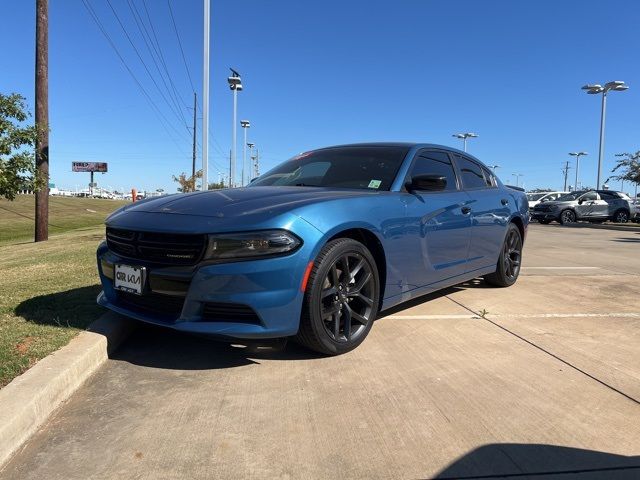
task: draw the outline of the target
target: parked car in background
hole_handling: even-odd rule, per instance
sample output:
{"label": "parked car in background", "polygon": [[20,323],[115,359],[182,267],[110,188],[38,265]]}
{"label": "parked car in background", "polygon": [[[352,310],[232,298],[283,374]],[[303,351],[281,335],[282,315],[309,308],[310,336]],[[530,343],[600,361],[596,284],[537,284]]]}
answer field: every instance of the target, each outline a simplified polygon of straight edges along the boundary
{"label": "parked car in background", "polygon": [[97,249],[97,263],[103,290],[97,299],[101,305],[139,320],[178,330],[221,337],[246,339],[292,337],[309,348],[330,355],[344,353],[358,346],[369,333],[378,312],[425,294],[481,276],[490,284],[506,288],[518,279],[529,216],[525,193],[504,186],[488,167],[465,152],[441,146],[425,144],[389,143],[329,147],[300,154],[259,177],[247,187],[183,194],[143,200],[118,209],[106,221],[106,240]]}
{"label": "parked car in background", "polygon": [[631,219],[637,222],[640,221],[640,199],[635,198],[637,199],[631,200],[632,204]]}
{"label": "parked car in background", "polygon": [[531,192],[526,194],[530,210],[540,203],[557,200],[561,196],[566,194],[570,192],[558,191],[551,191],[547,192]]}
{"label": "parked car in background", "polygon": [[603,222],[608,220],[618,223],[625,223],[630,219],[633,208],[631,200],[627,195],[621,192],[606,190],[592,190],[588,191],[578,191],[563,195],[556,200],[540,203],[534,207],[531,213],[532,218],[543,224],[547,224],[554,220],[564,224],[572,223],[578,221]]}

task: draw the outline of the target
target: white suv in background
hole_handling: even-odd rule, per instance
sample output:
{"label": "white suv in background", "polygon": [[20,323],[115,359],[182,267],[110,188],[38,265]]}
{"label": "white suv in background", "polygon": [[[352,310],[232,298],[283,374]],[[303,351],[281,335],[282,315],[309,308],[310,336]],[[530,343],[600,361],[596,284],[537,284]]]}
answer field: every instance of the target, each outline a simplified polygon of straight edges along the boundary
{"label": "white suv in background", "polygon": [[558,191],[554,192],[542,192],[528,193],[526,194],[528,201],[529,209],[531,210],[540,203],[549,201],[553,201],[557,199],[561,196],[570,192],[563,192]]}

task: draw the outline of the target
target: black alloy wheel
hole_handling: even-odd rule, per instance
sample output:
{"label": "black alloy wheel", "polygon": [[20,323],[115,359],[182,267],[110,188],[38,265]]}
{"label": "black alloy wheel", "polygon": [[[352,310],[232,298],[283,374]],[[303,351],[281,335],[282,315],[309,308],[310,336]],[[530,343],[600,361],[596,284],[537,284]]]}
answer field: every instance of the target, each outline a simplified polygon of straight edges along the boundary
{"label": "black alloy wheel", "polygon": [[328,243],[318,255],[308,281],[299,332],[296,339],[309,348],[324,354],[334,355],[347,352],[355,348],[364,340],[371,328],[377,314],[379,298],[379,284],[377,268],[374,259],[364,245],[352,239],[338,239]]}
{"label": "black alloy wheel", "polygon": [[523,248],[522,236],[519,229],[515,224],[511,223],[508,228],[495,272],[484,277],[487,282],[493,285],[501,287],[505,287],[513,285],[516,281],[520,272],[522,260],[522,246]]}
{"label": "black alloy wheel", "polygon": [[624,210],[620,210],[615,213],[613,220],[616,223],[627,223],[629,219],[629,214]]}
{"label": "black alloy wheel", "polygon": [[560,223],[564,225],[566,224],[575,223],[576,219],[576,215],[574,211],[567,209],[562,212],[560,216]]}

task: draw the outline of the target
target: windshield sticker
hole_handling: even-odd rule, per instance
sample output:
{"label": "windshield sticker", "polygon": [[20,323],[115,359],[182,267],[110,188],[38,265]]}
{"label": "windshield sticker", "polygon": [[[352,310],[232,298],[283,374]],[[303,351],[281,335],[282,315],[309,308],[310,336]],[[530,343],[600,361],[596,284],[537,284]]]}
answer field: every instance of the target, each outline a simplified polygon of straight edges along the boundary
{"label": "windshield sticker", "polygon": [[379,188],[381,184],[381,180],[371,180],[369,184],[368,183],[368,188],[378,189]]}

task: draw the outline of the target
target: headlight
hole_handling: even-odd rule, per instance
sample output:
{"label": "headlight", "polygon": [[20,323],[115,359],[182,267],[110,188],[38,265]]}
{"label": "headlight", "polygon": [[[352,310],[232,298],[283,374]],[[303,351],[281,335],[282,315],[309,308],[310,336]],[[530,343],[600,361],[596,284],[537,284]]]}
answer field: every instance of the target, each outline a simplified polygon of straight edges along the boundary
{"label": "headlight", "polygon": [[209,242],[206,255],[206,259],[241,259],[255,257],[262,257],[287,253],[295,250],[302,244],[301,240],[293,234],[284,230],[268,230],[262,231],[242,233],[220,234],[209,235]]}

